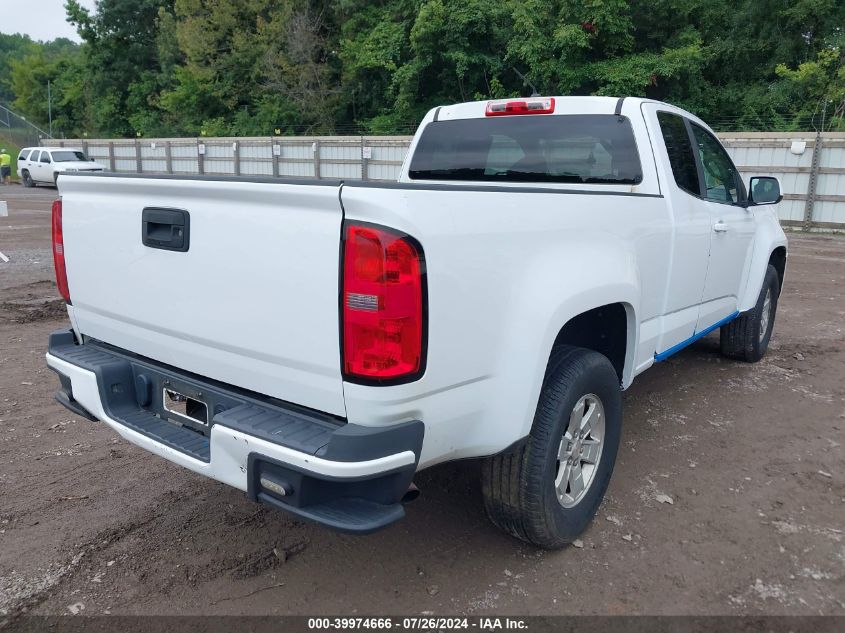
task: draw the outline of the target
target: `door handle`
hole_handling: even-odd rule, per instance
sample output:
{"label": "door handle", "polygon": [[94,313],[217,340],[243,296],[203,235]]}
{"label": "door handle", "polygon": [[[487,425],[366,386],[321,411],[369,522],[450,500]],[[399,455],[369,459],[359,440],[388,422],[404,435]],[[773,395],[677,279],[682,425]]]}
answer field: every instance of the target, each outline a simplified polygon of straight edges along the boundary
{"label": "door handle", "polygon": [[730,229],[728,224],[721,221],[717,222],[713,225],[713,230],[716,232],[726,232]]}
{"label": "door handle", "polygon": [[181,252],[188,252],[190,241],[190,217],[187,211],[179,209],[155,208],[144,208],[142,212],[142,243],[146,246],[153,248]]}

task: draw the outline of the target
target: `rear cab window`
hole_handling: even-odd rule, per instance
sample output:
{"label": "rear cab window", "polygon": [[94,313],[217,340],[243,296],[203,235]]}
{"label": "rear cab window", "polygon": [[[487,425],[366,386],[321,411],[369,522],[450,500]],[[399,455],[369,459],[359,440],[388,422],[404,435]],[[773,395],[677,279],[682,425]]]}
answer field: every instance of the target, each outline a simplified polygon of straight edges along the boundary
{"label": "rear cab window", "polygon": [[609,184],[637,185],[644,179],[631,122],[625,117],[614,115],[536,115],[439,121],[430,123],[422,132],[410,164],[408,174],[411,179],[460,181]]}

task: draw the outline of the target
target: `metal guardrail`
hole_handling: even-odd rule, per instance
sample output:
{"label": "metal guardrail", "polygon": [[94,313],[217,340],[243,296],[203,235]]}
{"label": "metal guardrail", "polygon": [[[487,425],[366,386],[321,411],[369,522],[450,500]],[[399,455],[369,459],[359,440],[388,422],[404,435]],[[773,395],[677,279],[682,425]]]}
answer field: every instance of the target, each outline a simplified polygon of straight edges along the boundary
{"label": "metal guardrail", "polygon": [[[396,181],[412,136],[336,136],[331,137],[272,137],[73,140],[50,140],[42,143],[80,148],[114,172],[231,175],[256,175],[276,177],[352,179]],[[810,230],[845,230],[845,133],[783,133],[734,132],[718,134],[746,181],[752,175],[774,175],[781,179],[785,199],[778,207],[783,225]]]}

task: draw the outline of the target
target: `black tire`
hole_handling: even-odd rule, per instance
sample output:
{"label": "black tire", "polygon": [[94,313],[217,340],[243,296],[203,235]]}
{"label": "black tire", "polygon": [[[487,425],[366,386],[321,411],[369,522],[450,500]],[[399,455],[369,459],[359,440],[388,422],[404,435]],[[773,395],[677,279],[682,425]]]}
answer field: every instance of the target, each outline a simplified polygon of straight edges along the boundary
{"label": "black tire", "polygon": [[[554,350],[549,361],[531,431],[525,443],[516,449],[485,459],[482,468],[482,488],[486,512],[494,524],[507,533],[542,548],[557,549],[573,541],[588,525],[594,516],[604,496],[614,467],[621,431],[621,390],[618,376],[611,363],[604,355],[582,348],[560,346]],[[604,410],[604,434],[601,452],[592,477],[582,497],[571,507],[564,507],[555,484],[558,468],[564,466],[558,459],[558,450],[568,426],[573,409],[587,394],[597,396]]]}
{"label": "black tire", "polygon": [[28,170],[22,170],[22,178],[24,187],[28,188],[32,188],[36,186],[35,182],[32,178]]}
{"label": "black tire", "polygon": [[[775,268],[770,264],[767,269],[755,307],[720,328],[720,351],[726,357],[747,362],[757,362],[765,355],[773,331],[780,289],[779,277]],[[766,299],[769,295],[768,309],[766,309]],[[764,319],[764,314],[768,310],[768,318]]]}

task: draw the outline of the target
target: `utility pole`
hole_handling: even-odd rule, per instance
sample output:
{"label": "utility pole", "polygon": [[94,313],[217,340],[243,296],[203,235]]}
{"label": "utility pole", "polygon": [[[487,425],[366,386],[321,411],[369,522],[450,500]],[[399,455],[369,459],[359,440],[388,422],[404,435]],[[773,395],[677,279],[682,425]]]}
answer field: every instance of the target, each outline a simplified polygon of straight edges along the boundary
{"label": "utility pole", "polygon": [[49,129],[49,134],[51,138],[53,137],[52,122],[52,113],[51,90],[51,83],[48,78],[48,107]]}
{"label": "utility pole", "polygon": [[824,98],[821,128],[816,130],[814,145],[809,176],[808,187],[805,206],[803,226],[803,230],[807,231],[811,230],[813,223],[814,206],[816,197],[817,183],[820,165],[823,141],[823,136],[826,120],[826,114],[827,100]]}

